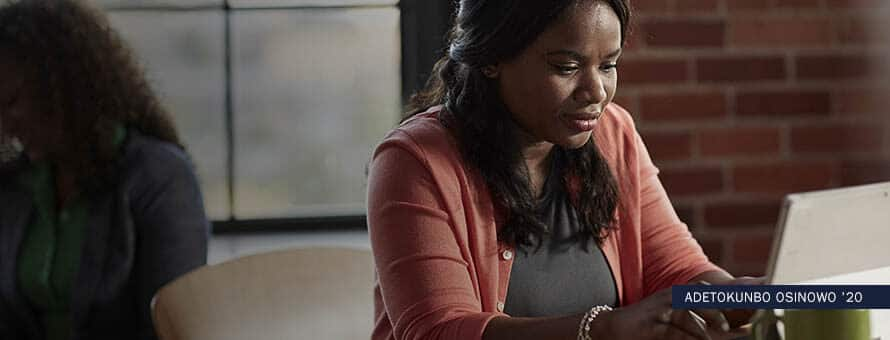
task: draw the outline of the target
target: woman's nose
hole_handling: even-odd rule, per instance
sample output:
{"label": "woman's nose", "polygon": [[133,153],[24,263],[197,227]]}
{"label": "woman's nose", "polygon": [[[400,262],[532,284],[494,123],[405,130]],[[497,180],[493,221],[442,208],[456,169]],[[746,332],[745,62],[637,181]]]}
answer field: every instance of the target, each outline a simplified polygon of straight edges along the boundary
{"label": "woman's nose", "polygon": [[597,104],[605,101],[608,95],[606,90],[604,81],[601,76],[596,72],[590,72],[579,85],[574,94],[575,100],[580,103],[587,105]]}

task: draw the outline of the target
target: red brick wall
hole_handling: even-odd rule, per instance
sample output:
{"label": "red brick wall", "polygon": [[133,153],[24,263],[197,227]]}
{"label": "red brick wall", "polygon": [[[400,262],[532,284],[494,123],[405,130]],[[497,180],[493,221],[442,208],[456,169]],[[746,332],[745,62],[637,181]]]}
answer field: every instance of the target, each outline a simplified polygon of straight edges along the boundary
{"label": "red brick wall", "polygon": [[678,213],[689,225],[711,258],[735,274],[763,274],[782,196],[787,193],[890,180],[890,122],[885,98],[890,93],[879,88],[890,73],[883,72],[882,60],[890,30],[880,30],[884,0],[631,0],[636,16],[636,24],[620,68],[619,102],[633,113]]}

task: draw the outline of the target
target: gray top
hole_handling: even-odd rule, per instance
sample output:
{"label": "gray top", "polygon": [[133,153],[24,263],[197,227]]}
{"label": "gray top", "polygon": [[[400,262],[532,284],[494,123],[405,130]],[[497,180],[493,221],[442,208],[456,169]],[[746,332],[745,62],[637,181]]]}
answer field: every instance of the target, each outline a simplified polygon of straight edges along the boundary
{"label": "gray top", "polygon": [[[618,301],[614,277],[601,249],[591,239],[585,247],[575,237],[580,227],[578,215],[570,202],[563,182],[559,176],[550,175],[545,182],[541,199],[538,205],[538,215],[542,222],[550,228],[551,233],[543,238],[540,248],[517,251],[513,263],[504,313],[516,317],[534,317],[567,315],[582,313],[597,305],[616,306]],[[559,172],[551,169],[551,175]]]}

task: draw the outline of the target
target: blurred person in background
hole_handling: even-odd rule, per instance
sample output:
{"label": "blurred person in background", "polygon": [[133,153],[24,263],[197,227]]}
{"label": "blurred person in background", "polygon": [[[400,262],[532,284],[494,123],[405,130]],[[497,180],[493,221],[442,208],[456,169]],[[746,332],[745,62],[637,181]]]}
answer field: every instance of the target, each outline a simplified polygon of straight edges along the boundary
{"label": "blurred person in background", "polygon": [[168,114],[156,98],[130,51],[99,10],[78,0],[25,0],[0,2],[0,142],[6,143],[0,170],[0,339],[52,340],[85,339],[156,339],[150,317],[150,301],[158,288],[177,277],[205,263],[209,227],[193,167]]}
{"label": "blurred person in background", "polygon": [[628,31],[630,15],[627,0],[462,0],[446,55],[437,65],[426,90],[412,97],[410,116],[377,147],[369,168],[368,221],[377,274],[374,340],[431,339],[718,339],[738,337],[747,331],[736,327],[746,323],[753,311],[671,310],[670,285],[704,282],[715,284],[757,284],[761,278],[735,278],[709,261],[675,213],[628,111],[611,102],[616,90],[619,57]]}

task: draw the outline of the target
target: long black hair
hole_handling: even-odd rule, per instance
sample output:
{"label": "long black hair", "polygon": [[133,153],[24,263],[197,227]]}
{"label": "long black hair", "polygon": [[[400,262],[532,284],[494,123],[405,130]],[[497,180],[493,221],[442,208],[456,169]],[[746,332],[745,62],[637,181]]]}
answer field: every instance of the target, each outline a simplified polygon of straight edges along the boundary
{"label": "long black hair", "polygon": [[[500,97],[496,82],[482,74],[482,68],[515,58],[552,24],[584,1],[605,1],[617,15],[622,29],[621,44],[627,36],[630,18],[630,10],[626,0],[462,0],[450,36],[450,44],[445,56],[437,62],[425,89],[412,97],[408,105],[409,117],[435,105],[445,104],[438,119],[456,135],[463,159],[476,169],[484,180],[498,209],[504,214],[505,223],[498,235],[500,241],[520,247],[537,246],[547,232],[547,228],[535,215],[535,200],[526,166],[523,160],[511,114]],[[553,146],[552,157],[567,184],[572,203],[578,214],[583,229],[579,234],[579,241],[585,244],[591,239],[600,244],[614,225],[619,196],[616,182],[592,138],[578,150]]]}

